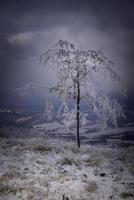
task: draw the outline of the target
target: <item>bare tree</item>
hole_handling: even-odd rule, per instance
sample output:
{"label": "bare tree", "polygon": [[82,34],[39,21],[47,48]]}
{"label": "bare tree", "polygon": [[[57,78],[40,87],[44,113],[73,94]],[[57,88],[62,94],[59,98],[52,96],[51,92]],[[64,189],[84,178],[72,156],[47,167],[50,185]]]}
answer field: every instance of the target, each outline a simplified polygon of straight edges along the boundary
{"label": "bare tree", "polygon": [[[103,122],[103,128],[105,128],[109,118],[110,118],[114,126],[117,126],[117,118],[123,116],[123,111],[121,106],[115,98],[110,98],[107,94],[99,93],[99,86],[96,87],[96,82],[98,81],[97,74],[101,74],[100,76],[104,78],[109,77],[112,81],[116,81],[120,87],[123,92],[122,82],[119,75],[115,71],[113,67],[113,63],[105,56],[101,52],[97,51],[89,50],[77,49],[74,45],[67,41],[59,40],[58,43],[51,48],[46,52],[42,54],[41,58],[41,62],[45,65],[50,61],[53,65],[53,69],[55,67],[58,80],[59,80],[57,85],[51,88],[50,87],[50,92],[56,93],[64,102],[64,104],[71,98],[75,100],[76,104],[75,109],[76,107],[77,131],[77,143],[80,148],[80,104],[82,100],[91,106],[96,112],[100,115]],[[101,82],[102,85],[105,81],[104,79],[103,83]]]}

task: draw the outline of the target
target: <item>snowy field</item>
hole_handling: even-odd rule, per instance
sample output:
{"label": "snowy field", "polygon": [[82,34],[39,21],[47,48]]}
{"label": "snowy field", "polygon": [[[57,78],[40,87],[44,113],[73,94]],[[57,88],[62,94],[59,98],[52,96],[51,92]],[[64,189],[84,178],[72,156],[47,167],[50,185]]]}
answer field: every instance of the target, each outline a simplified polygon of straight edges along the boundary
{"label": "snowy field", "polygon": [[[63,125],[57,122],[47,123],[33,126],[33,128],[16,128],[12,126],[4,127],[0,128],[0,200],[79,200],[119,200],[123,199],[132,200],[134,199],[134,146],[132,141],[127,142],[126,145],[120,145],[126,142],[122,140],[123,134],[123,130],[131,133],[134,129],[132,124],[116,130],[108,134],[106,133],[102,134],[97,132],[92,132],[88,129],[85,128],[81,130],[82,145],[80,149],[77,148],[76,143],[76,134],[73,128],[68,132]],[[92,146],[91,143],[96,139],[104,138],[104,142],[100,143],[95,142]]]}

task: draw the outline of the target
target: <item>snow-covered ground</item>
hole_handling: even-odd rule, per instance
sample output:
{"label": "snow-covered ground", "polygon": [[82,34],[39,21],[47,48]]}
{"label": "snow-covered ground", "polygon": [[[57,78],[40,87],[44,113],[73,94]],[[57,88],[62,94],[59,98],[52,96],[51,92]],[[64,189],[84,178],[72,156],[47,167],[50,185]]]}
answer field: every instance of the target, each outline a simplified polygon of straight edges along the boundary
{"label": "snow-covered ground", "polygon": [[[1,135],[0,142],[0,200],[76,200],[119,200],[123,199],[132,200],[134,199],[134,146],[122,147],[116,146],[102,145],[104,144],[94,146],[82,144],[81,148],[78,149],[75,141],[64,140],[67,137],[60,137],[68,134],[63,125],[56,122],[53,125],[49,123],[35,126],[33,129],[28,129],[11,127],[1,128],[0,131]],[[58,137],[49,137],[49,133],[53,136],[57,133]],[[119,133],[123,131],[119,129]],[[91,135],[87,132],[87,136]]]}

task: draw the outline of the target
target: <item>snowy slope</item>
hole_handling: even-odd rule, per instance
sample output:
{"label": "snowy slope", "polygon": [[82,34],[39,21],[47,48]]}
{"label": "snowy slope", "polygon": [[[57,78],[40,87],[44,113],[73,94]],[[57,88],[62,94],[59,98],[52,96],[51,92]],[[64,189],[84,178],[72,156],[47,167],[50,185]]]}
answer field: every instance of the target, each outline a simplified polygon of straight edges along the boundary
{"label": "snowy slope", "polygon": [[[32,138],[27,138],[27,129],[20,129],[19,135],[24,135],[24,138],[0,138],[0,200],[45,200],[65,200],[65,198],[71,200],[108,200],[112,199],[117,200],[125,199],[134,200],[134,147],[121,148],[117,147],[111,148],[105,145],[98,146],[82,145],[81,149],[77,149],[76,143],[72,142],[65,142],[65,140],[59,139],[52,139],[45,134],[39,137],[40,132],[34,129],[29,131],[34,133]],[[6,130],[9,134],[12,132],[17,135],[19,130],[14,128],[13,130],[7,129]]]}

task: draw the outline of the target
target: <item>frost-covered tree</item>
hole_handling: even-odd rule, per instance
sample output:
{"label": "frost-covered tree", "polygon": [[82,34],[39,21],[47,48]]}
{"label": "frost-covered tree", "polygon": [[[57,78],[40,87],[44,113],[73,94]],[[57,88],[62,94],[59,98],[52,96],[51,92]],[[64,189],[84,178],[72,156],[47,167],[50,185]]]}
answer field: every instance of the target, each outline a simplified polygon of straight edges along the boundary
{"label": "frost-covered tree", "polygon": [[117,126],[117,121],[118,117],[123,117],[123,111],[121,106],[115,98],[110,98],[107,93],[103,93],[102,90],[100,92],[100,86],[105,84],[105,79],[109,78],[109,80],[117,82],[123,92],[122,82],[119,75],[115,71],[112,62],[105,56],[99,51],[89,50],[77,49],[74,45],[67,41],[59,40],[55,45],[46,52],[41,55],[41,61],[45,66],[49,61],[53,64],[53,68],[56,69],[56,73],[58,80],[58,84],[55,86],[50,88],[50,92],[54,92],[63,100],[66,112],[69,112],[67,105],[69,99],[74,99],[75,103],[75,107],[72,113],[71,111],[69,115],[76,116],[77,126],[77,143],[80,148],[80,116],[81,114],[80,109],[80,105],[81,101],[87,103],[97,114],[101,120],[100,124],[104,130],[106,127],[109,121],[115,126]]}

